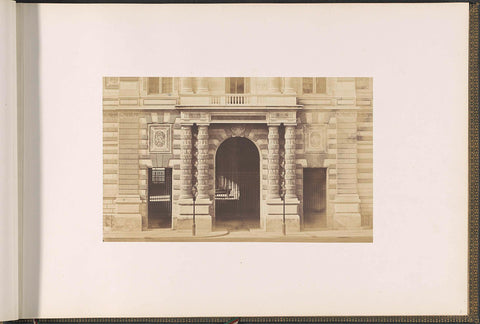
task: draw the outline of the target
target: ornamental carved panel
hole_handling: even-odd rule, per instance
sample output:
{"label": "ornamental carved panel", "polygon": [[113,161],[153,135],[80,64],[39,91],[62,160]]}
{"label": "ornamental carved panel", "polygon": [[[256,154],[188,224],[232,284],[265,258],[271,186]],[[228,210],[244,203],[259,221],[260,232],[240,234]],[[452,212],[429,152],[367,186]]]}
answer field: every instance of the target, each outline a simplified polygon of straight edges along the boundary
{"label": "ornamental carved panel", "polygon": [[305,126],[305,151],[309,153],[326,153],[327,135],[327,131],[326,125],[322,124],[322,125],[311,124]]}
{"label": "ornamental carved panel", "polygon": [[240,124],[231,127],[232,137],[245,137],[245,132],[246,128],[244,124]]}
{"label": "ornamental carved panel", "polygon": [[296,123],[296,112],[294,111],[284,111],[280,112],[270,112],[268,115],[268,121],[271,123]]}
{"label": "ornamental carved panel", "polygon": [[159,124],[150,124],[148,127],[148,135],[149,151],[156,153],[171,153],[171,146],[172,138],[171,129],[171,125]]}
{"label": "ornamental carved panel", "polygon": [[202,123],[209,122],[209,114],[205,112],[183,112],[182,110],[181,114],[181,118],[183,122],[194,123],[198,123],[196,122]]}

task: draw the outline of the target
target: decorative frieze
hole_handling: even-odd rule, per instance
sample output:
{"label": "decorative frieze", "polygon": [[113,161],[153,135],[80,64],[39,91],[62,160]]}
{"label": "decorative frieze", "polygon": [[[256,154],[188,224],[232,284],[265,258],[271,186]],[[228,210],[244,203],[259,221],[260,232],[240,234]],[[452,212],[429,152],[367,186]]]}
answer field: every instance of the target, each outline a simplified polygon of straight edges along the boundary
{"label": "decorative frieze", "polygon": [[209,121],[210,117],[208,113],[204,112],[194,112],[196,111],[190,112],[183,111],[182,110],[181,115],[182,122],[191,124],[196,123],[209,123]]}
{"label": "decorative frieze", "polygon": [[281,123],[290,124],[296,124],[296,111],[278,111],[276,112],[270,112],[268,115],[268,123],[277,124]]}

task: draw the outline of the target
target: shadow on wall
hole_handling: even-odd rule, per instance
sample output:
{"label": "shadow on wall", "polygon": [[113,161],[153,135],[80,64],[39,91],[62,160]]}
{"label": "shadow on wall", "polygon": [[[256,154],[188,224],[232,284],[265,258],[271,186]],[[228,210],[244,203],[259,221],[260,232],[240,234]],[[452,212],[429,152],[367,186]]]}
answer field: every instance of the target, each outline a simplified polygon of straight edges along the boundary
{"label": "shadow on wall", "polygon": [[42,135],[40,96],[39,59],[39,4],[17,4],[17,43],[19,68],[18,79],[19,89],[23,88],[24,92],[18,91],[19,131],[19,160],[24,162],[19,167],[21,173],[23,169],[23,176],[19,184],[21,202],[19,214],[20,218],[20,250],[24,252],[20,257],[20,297],[20,317],[27,318],[38,316],[39,308],[41,256],[41,214],[42,207],[41,200],[42,176],[41,177],[42,163],[41,149]]}

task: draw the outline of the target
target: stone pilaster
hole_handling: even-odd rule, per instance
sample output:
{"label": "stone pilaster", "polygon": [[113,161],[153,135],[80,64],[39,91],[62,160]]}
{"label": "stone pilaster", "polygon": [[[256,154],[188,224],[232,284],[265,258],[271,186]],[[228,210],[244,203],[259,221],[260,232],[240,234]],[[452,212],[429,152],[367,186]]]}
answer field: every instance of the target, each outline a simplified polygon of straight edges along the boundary
{"label": "stone pilaster", "polygon": [[142,220],[140,212],[140,206],[141,202],[139,192],[139,143],[140,139],[139,120],[138,112],[121,112],[119,115],[119,153],[118,170],[119,194],[115,202],[116,206],[116,214],[112,221],[112,230],[125,232],[132,231],[142,231]]}
{"label": "stone pilaster", "polygon": [[208,78],[204,77],[196,77],[195,80],[195,93],[200,94],[206,94],[209,92],[208,83]]}
{"label": "stone pilaster", "polygon": [[184,77],[180,78],[180,93],[189,94],[193,93],[193,89],[192,78],[190,77]]}
{"label": "stone pilaster", "polygon": [[358,228],[361,226],[360,201],[358,193],[357,182],[357,111],[346,111],[344,112],[337,112],[336,116],[337,124],[337,154],[336,159],[337,175],[337,180],[334,216],[334,228]]}
{"label": "stone pilaster", "polygon": [[277,77],[269,77],[268,80],[268,89],[269,93],[280,93],[280,88],[281,78]]}
{"label": "stone pilaster", "polygon": [[283,80],[283,91],[281,91],[285,94],[295,94],[296,92],[294,88],[294,78],[288,77],[284,77]]}

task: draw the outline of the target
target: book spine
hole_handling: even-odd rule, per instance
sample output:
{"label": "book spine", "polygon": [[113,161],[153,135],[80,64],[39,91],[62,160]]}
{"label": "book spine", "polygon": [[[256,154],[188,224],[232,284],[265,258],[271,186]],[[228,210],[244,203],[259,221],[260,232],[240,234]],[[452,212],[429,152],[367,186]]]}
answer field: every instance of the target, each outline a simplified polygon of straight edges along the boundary
{"label": "book spine", "polygon": [[18,265],[19,252],[18,245],[18,187],[17,112],[16,53],[16,2],[7,0],[0,0],[0,72],[0,119],[0,265],[0,321],[14,320],[18,319],[18,284],[19,280]]}

